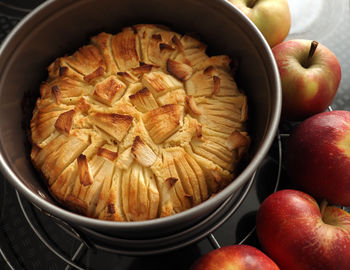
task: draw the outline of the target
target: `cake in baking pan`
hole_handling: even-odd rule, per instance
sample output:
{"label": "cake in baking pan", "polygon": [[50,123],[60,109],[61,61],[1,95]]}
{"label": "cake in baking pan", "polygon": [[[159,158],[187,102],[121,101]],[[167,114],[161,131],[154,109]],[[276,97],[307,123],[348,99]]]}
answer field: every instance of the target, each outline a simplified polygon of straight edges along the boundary
{"label": "cake in baking pan", "polygon": [[141,24],[125,28],[116,35],[101,33],[91,38],[90,42],[71,55],[58,58],[48,68],[48,79],[40,86],[40,97],[36,103],[31,121],[32,163],[45,179],[51,194],[64,206],[71,210],[90,217],[116,221],[140,221],[176,214],[199,204],[217,193],[234,180],[237,167],[249,147],[250,139],[246,129],[247,113],[247,96],[237,88],[230,65],[231,60],[227,55],[207,56],[206,45],[191,35],[181,35],[163,26],[147,24]]}

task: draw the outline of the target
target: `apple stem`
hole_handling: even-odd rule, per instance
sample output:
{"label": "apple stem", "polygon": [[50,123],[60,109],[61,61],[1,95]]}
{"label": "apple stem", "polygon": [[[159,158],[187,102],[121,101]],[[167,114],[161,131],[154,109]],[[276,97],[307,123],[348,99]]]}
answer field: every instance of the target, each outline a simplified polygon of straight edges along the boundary
{"label": "apple stem", "polygon": [[306,63],[305,67],[308,68],[310,65],[311,59],[313,56],[316,50],[319,43],[316,41],[312,41],[311,44],[309,52]]}
{"label": "apple stem", "polygon": [[248,6],[249,8],[253,8],[258,0],[253,0],[249,2]]}
{"label": "apple stem", "polygon": [[320,210],[322,218],[323,218],[325,210],[326,210],[328,204],[327,200],[324,199],[321,203],[320,206]]}

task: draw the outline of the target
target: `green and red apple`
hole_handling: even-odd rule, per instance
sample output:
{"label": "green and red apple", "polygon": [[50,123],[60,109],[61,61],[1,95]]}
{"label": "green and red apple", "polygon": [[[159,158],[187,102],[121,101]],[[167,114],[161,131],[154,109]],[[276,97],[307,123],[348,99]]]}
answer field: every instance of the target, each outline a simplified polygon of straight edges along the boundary
{"label": "green and red apple", "polygon": [[303,192],[295,190],[282,190],[272,194],[264,200],[259,209],[257,215],[257,234],[262,247],[268,256],[283,270],[346,270],[350,269],[350,214],[339,208],[322,204],[319,206],[313,197]]}
{"label": "green and red apple", "polygon": [[287,0],[228,0],[245,14],[257,27],[263,35],[270,46],[272,47],[283,41],[288,35],[291,25],[291,16]]}
{"label": "green and red apple", "polygon": [[266,255],[263,252],[252,246],[246,245],[232,245],[230,246],[226,246],[212,251],[204,255],[191,266],[190,270],[233,270],[231,269],[240,270],[279,270],[279,267]]}
{"label": "green and red apple", "polygon": [[325,111],[332,102],[337,92],[341,78],[341,66],[335,54],[325,46],[315,41],[301,39],[297,40],[289,40],[281,43],[272,48],[273,53],[278,67],[281,80],[282,90],[282,119],[289,120],[303,120],[315,114]]}
{"label": "green and red apple", "polygon": [[319,199],[324,199],[333,204],[350,206],[350,111],[330,111],[317,114],[303,121],[293,130],[286,143],[285,157],[286,161],[286,170],[291,180],[298,188]]}

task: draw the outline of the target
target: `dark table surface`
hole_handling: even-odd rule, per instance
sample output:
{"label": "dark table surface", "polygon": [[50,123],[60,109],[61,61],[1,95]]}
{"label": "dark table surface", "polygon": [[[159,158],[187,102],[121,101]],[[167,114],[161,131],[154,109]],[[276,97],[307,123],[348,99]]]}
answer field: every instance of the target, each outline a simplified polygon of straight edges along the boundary
{"label": "dark table surface", "polygon": [[[316,40],[325,45],[335,53],[342,65],[342,80],[336,96],[332,105],[332,109],[350,110],[350,59],[349,55],[350,39],[350,1],[346,0],[329,1],[325,0],[291,0],[292,26],[288,39],[301,38]],[[0,269],[69,269],[68,264],[47,248],[33,231],[23,214],[16,192],[0,173]],[[279,163],[279,146],[277,138],[268,155],[259,169],[253,185],[246,199],[232,217],[213,233],[216,240],[222,246],[240,243],[244,239],[244,243],[259,247],[255,233],[249,234],[255,226],[255,214],[264,198],[273,192],[276,185],[279,166],[282,167],[280,188],[291,187],[283,169],[283,164]],[[213,249],[213,245],[210,238],[205,238],[200,241],[184,248],[166,254],[143,257],[134,257],[108,253],[103,251],[95,251],[85,248],[74,261],[83,269],[108,269],[187,269],[194,260]],[[81,242],[70,236],[50,218],[36,209],[28,202],[22,198],[24,210],[28,213],[28,218],[36,224],[36,229],[49,237],[54,249],[67,258],[72,258],[81,245]],[[0,43],[19,21],[34,8],[44,1],[40,0],[0,0]],[[282,133],[291,128],[289,124],[281,126]],[[285,142],[282,136],[281,142],[282,150]]]}

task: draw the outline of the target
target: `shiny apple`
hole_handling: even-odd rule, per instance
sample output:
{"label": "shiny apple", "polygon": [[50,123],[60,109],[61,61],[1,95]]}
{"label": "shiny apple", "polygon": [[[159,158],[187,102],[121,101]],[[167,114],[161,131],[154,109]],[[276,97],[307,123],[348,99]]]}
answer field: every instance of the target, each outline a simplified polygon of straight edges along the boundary
{"label": "shiny apple", "polygon": [[272,47],[281,42],[286,38],[289,32],[291,25],[291,18],[289,6],[287,0],[228,0],[245,14],[257,27],[263,35],[270,46]]}
{"label": "shiny apple", "polygon": [[212,251],[204,255],[191,266],[190,270],[229,270],[233,269],[238,270],[279,270],[279,267],[267,256],[263,252],[252,246],[246,245],[232,245],[230,246],[226,246]]}
{"label": "shiny apple", "polygon": [[335,54],[325,46],[315,41],[301,39],[297,40],[290,40],[280,43],[272,49],[279,70],[282,87],[282,118],[286,120],[303,120],[317,113],[324,112],[332,102],[337,92],[341,78],[341,66]]}
{"label": "shiny apple", "polygon": [[264,200],[259,209],[257,215],[257,234],[263,249],[269,257],[273,259],[279,266],[282,270],[346,270],[350,269],[350,214],[339,208],[325,204],[318,205],[314,198],[303,192],[295,190],[281,190],[271,195]]}
{"label": "shiny apple", "polygon": [[291,180],[298,188],[319,199],[324,199],[333,204],[350,206],[350,111],[330,111],[317,114],[301,122],[292,132],[286,143],[285,157],[287,174]]}

